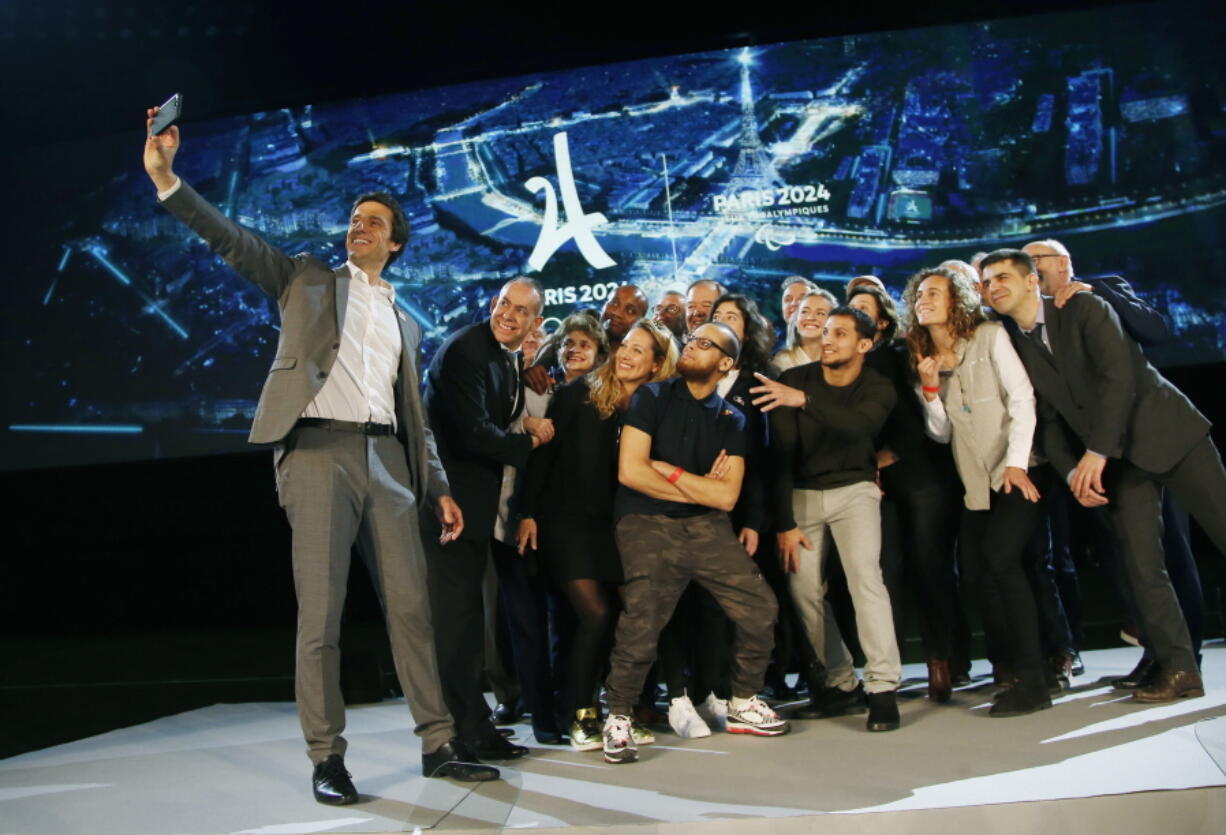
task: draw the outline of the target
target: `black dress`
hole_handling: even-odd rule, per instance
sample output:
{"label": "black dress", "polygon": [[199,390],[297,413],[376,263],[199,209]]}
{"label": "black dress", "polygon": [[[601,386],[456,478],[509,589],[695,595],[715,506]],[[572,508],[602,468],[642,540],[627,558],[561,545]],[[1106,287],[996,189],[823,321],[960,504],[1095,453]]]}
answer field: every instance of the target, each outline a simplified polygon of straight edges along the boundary
{"label": "black dress", "polygon": [[604,419],[590,402],[586,379],[581,377],[555,390],[546,415],[555,422],[555,440],[536,449],[529,458],[520,507],[523,516],[537,519],[540,552],[551,578],[558,582],[577,579],[592,579],[618,584],[623,582],[622,565],[615,544],[613,526],[613,500],[617,485],[618,443],[621,425],[620,411]]}

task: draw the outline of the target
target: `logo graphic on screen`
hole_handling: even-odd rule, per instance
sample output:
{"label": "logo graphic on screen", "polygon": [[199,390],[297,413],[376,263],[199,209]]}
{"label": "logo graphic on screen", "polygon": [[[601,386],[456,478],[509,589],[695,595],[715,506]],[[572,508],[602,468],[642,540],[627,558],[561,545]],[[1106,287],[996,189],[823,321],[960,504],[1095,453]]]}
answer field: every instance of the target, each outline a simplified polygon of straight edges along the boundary
{"label": "logo graphic on screen", "polygon": [[542,227],[535,246],[528,260],[530,270],[539,271],[560,247],[573,237],[581,254],[594,269],[605,269],[616,264],[598,243],[592,233],[592,229],[608,223],[603,213],[585,213],[580,203],[571,167],[567,134],[562,132],[554,135],[553,139],[558,181],[567,218],[567,223],[559,227],[557,201],[553,186],[546,178],[538,176],[530,178],[524,185],[532,192],[544,191],[546,203]]}

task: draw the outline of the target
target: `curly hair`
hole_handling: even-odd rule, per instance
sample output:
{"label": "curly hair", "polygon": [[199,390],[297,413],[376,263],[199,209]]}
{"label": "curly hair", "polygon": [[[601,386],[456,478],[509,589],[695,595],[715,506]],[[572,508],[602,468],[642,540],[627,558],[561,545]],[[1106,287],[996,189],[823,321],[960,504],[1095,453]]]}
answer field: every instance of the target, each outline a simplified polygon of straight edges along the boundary
{"label": "curly hair", "polygon": [[[616,377],[616,361],[610,361],[586,375],[589,392],[588,402],[593,404],[602,419],[607,419],[621,407],[625,394],[624,384]],[[676,365],[679,353],[671,333],[664,327],[646,319],[640,319],[628,330],[626,339],[636,329],[644,330],[653,340],[653,353],[660,366],[647,382],[655,382],[673,377],[676,373]]]}
{"label": "curly hair", "polygon": [[915,317],[915,309],[920,283],[933,274],[947,279],[950,289],[950,308],[947,327],[955,341],[970,337],[979,325],[986,320],[982,307],[982,302],[978,289],[968,276],[943,267],[923,268],[910,278],[903,292],[902,301],[905,308],[906,338],[913,366],[921,358],[934,355],[936,346],[927,328],[919,325]]}
{"label": "curly hair", "polygon": [[748,373],[761,372],[765,373],[770,366],[771,355],[775,338],[774,331],[753,300],[741,293],[724,293],[716,301],[712,309],[712,316],[724,302],[734,304],[740,312],[744,328],[744,338],[740,340],[741,349],[737,367],[743,369]]}

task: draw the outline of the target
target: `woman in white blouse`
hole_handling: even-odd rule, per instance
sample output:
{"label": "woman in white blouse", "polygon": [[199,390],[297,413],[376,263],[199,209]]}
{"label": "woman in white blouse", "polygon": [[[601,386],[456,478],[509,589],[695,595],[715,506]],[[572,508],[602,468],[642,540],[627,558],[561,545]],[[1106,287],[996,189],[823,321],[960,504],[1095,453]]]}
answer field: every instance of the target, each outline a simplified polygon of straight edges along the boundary
{"label": "woman in white blouse", "polygon": [[793,367],[821,360],[821,345],[824,326],[831,311],[838,306],[837,300],[829,291],[817,289],[808,292],[800,301],[793,318],[786,323],[787,347],[774,356],[771,363],[781,372]]}
{"label": "woman in white blouse", "polygon": [[1034,392],[1024,368],[1001,324],[985,320],[977,287],[964,276],[942,268],[923,269],[908,282],[903,298],[911,320],[907,339],[918,374],[928,433],[937,441],[951,443],[956,466],[965,490],[964,509],[959,538],[963,575],[979,593],[990,657],[998,673],[1011,668],[1011,685],[999,695],[990,712],[994,718],[1021,715],[1050,707],[1043,667],[1037,611],[1032,590],[1022,567],[1027,540],[1040,519],[1039,494],[1027,472],[1036,422]]}

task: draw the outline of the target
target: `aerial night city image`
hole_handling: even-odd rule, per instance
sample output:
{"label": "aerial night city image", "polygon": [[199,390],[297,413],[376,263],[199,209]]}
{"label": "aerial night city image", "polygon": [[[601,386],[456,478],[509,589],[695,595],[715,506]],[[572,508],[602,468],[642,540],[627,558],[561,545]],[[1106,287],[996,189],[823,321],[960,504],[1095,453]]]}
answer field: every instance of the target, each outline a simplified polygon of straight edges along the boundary
{"label": "aerial night city image", "polygon": [[[1078,275],[1120,274],[1171,323],[1173,337],[1146,353],[1160,366],[1226,359],[1226,310],[1211,265],[1220,260],[1226,204],[1226,74],[1220,61],[1198,64],[1182,44],[1196,25],[1177,16],[1154,26],[1105,29],[1092,13],[1076,13],[776,44],[668,57],[185,123],[177,172],[226,214],[288,253],[307,252],[339,265],[351,199],[359,193],[385,189],[402,202],[412,227],[404,256],[385,272],[402,306],[423,326],[423,366],[449,332],[484,316],[491,295],[510,276],[533,274],[545,287],[549,325],[577,307],[599,307],[617,284],[637,283],[653,301],[662,291],[708,277],[755,297],[777,328],[780,280],[799,273],[838,293],[851,276],[874,273],[896,294],[917,268],[1053,237],[1069,247]],[[277,341],[277,307],[160,208],[140,167],[138,137],[128,167],[100,169],[94,181],[78,181],[69,204],[47,209],[55,256],[49,263],[28,263],[29,305],[8,308],[6,363],[27,370],[5,400],[6,467],[52,465],[49,438],[90,444],[96,461],[241,449]],[[85,335],[100,347],[87,354],[69,348]]]}

